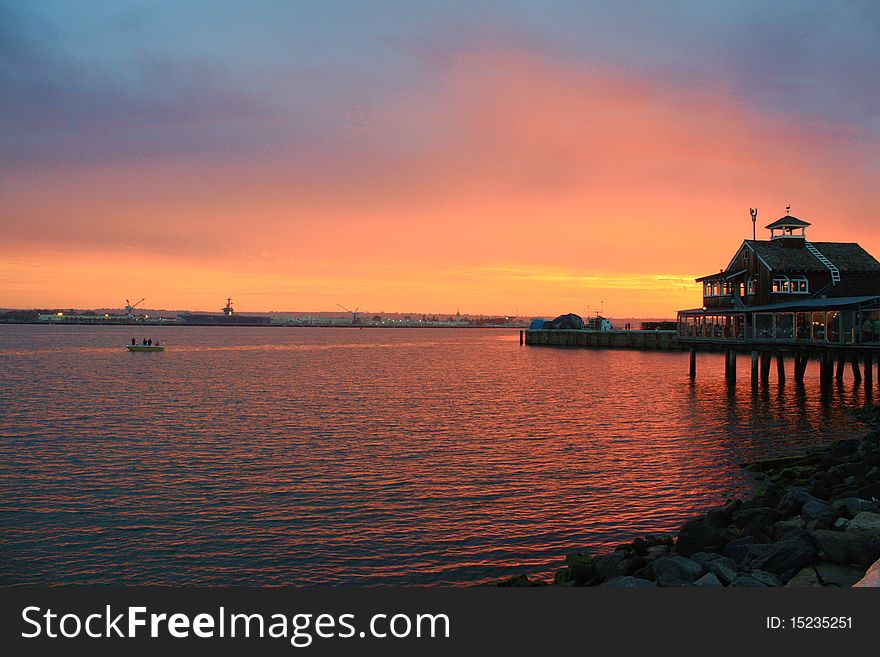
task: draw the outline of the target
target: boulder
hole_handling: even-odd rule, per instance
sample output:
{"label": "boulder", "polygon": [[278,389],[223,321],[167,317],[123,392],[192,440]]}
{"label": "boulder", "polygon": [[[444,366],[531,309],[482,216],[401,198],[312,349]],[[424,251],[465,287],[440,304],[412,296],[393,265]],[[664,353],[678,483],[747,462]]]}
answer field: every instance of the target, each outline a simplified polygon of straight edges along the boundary
{"label": "boulder", "polygon": [[722,529],[730,525],[732,521],[731,514],[722,508],[716,508],[707,512],[703,521],[705,525],[715,528]]}
{"label": "boulder", "polygon": [[740,574],[729,586],[736,587],[765,587],[766,585],[760,581],[750,576],[744,574]]}
{"label": "boulder", "polygon": [[737,562],[743,562],[747,555],[749,546],[757,543],[756,539],[751,536],[745,536],[735,539],[727,543],[723,549],[723,554]]}
{"label": "boulder", "polygon": [[781,520],[774,523],[773,528],[773,536],[777,540],[786,534],[792,531],[804,529],[806,523],[802,517],[797,516],[787,520]]}
{"label": "boulder", "polygon": [[705,564],[706,569],[716,575],[723,584],[728,585],[735,580],[739,573],[737,563],[728,557],[722,557]]}
{"label": "boulder", "polygon": [[721,587],[724,585],[714,573],[710,572],[704,575],[695,581],[692,585],[699,587]]}
{"label": "boulder", "polygon": [[880,514],[867,511],[861,511],[853,517],[846,528],[846,533],[855,532],[861,534],[867,538],[875,540],[880,540]]}
{"label": "boulder", "polygon": [[597,571],[592,556],[582,553],[574,553],[566,556],[566,564],[568,567],[568,579],[580,583],[584,583],[596,577]]}
{"label": "boulder", "polygon": [[783,586],[783,582],[774,574],[758,569],[753,569],[748,575],[769,587],[778,587]]}
{"label": "boulder", "polygon": [[866,511],[876,512],[880,509],[876,503],[872,501],[855,497],[849,497],[845,498],[837,499],[832,502],[832,506],[838,515],[851,519],[856,516],[859,512]]}
{"label": "boulder", "polygon": [[829,561],[840,564],[851,564],[867,567],[880,557],[880,541],[874,540],[857,531],[850,531],[848,526],[847,531],[817,530],[812,533],[818,543],[820,548]]}
{"label": "boulder", "polygon": [[526,574],[522,573],[497,582],[497,587],[528,587],[541,586],[543,582],[530,580]]}
{"label": "boulder", "polygon": [[843,587],[851,587],[865,575],[865,567],[837,564],[821,561],[815,564],[815,570],[822,584]]}
{"label": "boulder", "polygon": [[629,576],[619,576],[601,584],[600,587],[638,588],[649,587],[654,587],[658,586],[655,582],[645,579]]}
{"label": "boulder", "polygon": [[789,579],[804,567],[811,564],[817,558],[819,551],[819,545],[816,539],[809,532],[802,530],[796,530],[785,535],[781,540],[774,544],[771,550],[751,562],[752,567],[779,575],[784,580]]}
{"label": "boulder", "polygon": [[701,565],[705,567],[708,562],[717,559],[722,558],[722,555],[716,553],[706,552],[697,552],[690,556],[690,559]]}
{"label": "boulder", "polygon": [[807,566],[800,571],[786,583],[786,587],[812,587],[820,584],[816,571],[812,566]]}
{"label": "boulder", "polygon": [[874,482],[860,487],[857,492],[859,498],[868,499],[880,498],[880,482]]}
{"label": "boulder", "polygon": [[834,524],[831,528],[837,531],[841,531],[845,530],[848,525],[850,521],[844,517],[838,517]]}
{"label": "boulder", "polygon": [[729,538],[725,530],[710,526],[698,520],[693,520],[686,523],[679,532],[676,548],[678,554],[688,557],[696,552],[718,550],[722,548]]}
{"label": "boulder", "polygon": [[745,527],[756,518],[766,519],[771,524],[779,519],[779,514],[774,508],[762,506],[756,507],[743,508],[732,514],[732,519],[735,524],[741,527]]}
{"label": "boulder", "polygon": [[660,558],[651,563],[651,568],[656,575],[657,583],[662,586],[669,586],[684,585],[692,583],[702,575],[705,569],[700,564],[690,559],[680,555],[675,555]]}
{"label": "boulder", "polygon": [[621,551],[616,551],[609,554],[601,555],[597,556],[593,559],[593,563],[598,574],[603,580],[608,581],[623,574],[621,566],[626,559],[625,553]]}
{"label": "boulder", "polygon": [[830,504],[817,498],[813,497],[803,504],[801,510],[801,517],[808,523],[815,521],[820,528],[826,528],[831,527],[837,516],[837,514]]}

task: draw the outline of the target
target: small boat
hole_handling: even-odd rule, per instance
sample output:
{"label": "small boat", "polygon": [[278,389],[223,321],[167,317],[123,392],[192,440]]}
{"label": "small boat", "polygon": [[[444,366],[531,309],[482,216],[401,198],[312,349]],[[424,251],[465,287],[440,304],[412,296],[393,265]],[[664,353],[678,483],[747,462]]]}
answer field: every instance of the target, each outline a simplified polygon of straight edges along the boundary
{"label": "small boat", "polygon": [[127,349],[132,352],[163,352],[165,348],[164,345],[127,345]]}

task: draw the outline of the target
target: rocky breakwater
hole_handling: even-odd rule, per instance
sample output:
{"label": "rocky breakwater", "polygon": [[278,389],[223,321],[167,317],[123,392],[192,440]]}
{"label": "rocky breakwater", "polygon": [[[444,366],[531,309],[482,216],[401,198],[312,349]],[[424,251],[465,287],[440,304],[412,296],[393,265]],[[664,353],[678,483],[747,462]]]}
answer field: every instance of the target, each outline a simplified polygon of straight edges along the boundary
{"label": "rocky breakwater", "polygon": [[841,440],[828,446],[809,447],[805,455],[761,460],[746,465],[764,484],[751,499],[729,501],[684,524],[676,536],[644,536],[602,555],[577,553],[566,556],[566,566],[556,572],[552,583],[521,575],[499,582],[499,586],[600,586],[623,587],[688,586],[708,587],[853,586],[880,556],[880,406],[861,412],[872,428],[866,437]]}

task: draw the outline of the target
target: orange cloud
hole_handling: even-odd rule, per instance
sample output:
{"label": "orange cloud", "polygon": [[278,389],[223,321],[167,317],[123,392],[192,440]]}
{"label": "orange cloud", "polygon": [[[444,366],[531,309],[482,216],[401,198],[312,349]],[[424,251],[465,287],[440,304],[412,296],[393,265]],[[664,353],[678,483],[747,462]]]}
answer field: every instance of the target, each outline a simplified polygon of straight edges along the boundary
{"label": "orange cloud", "polygon": [[688,280],[725,265],[733,249],[752,232],[746,208],[757,205],[768,224],[791,202],[794,213],[814,223],[813,238],[857,242],[880,256],[880,230],[869,214],[880,200],[872,175],[876,168],[876,137],[810,117],[763,115],[722,87],[691,86],[626,70],[563,64],[535,51],[467,52],[437,57],[423,82],[378,103],[338,108],[322,132],[230,159],[197,157],[17,171],[3,177],[2,305],[118,305],[119,297],[145,295],[157,306],[213,309],[229,292],[246,304],[241,309],[332,309],[339,301],[377,310],[550,313],[604,306],[609,315],[666,316],[699,302],[699,290]]}

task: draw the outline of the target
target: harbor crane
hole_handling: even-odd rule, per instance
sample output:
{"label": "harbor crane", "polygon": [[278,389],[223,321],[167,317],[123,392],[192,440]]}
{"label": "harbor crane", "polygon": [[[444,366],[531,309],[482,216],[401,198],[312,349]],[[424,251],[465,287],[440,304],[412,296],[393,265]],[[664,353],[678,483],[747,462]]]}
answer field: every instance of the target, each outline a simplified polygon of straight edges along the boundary
{"label": "harbor crane", "polygon": [[135,316],[133,310],[141,303],[146,300],[143,298],[132,304],[129,299],[126,299],[126,305],[124,308],[125,314],[125,318],[129,319],[133,319]]}
{"label": "harbor crane", "polygon": [[336,305],[352,315],[352,324],[359,324],[360,322],[359,311],[359,307],[354,310],[349,309],[339,304]]}

